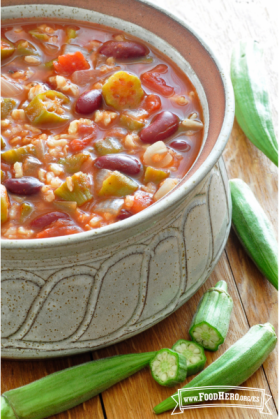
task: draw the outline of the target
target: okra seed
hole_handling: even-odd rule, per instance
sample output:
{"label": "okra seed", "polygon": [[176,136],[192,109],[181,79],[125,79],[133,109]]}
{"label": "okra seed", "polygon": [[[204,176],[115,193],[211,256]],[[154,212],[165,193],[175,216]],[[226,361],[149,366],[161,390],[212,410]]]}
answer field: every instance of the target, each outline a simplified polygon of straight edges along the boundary
{"label": "okra seed", "polygon": [[164,373],[161,375],[161,379],[162,381],[166,381],[167,379],[167,375],[168,374]]}

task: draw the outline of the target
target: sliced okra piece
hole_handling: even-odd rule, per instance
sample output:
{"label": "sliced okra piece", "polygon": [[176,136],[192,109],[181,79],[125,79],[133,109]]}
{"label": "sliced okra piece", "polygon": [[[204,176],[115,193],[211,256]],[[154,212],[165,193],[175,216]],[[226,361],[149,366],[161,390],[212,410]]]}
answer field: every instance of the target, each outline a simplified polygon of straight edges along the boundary
{"label": "sliced okra piece", "polygon": [[186,358],[182,355],[178,353],[173,350],[165,348],[158,351],[155,357],[150,361],[150,365],[151,373],[154,379],[161,385],[170,387],[182,382],[186,379],[187,373],[187,363]]}
{"label": "sliced okra piece", "polygon": [[206,358],[203,347],[195,342],[181,339],[173,345],[172,349],[185,357],[187,362],[187,376],[190,376],[196,374],[201,371],[204,367],[206,362]]}
{"label": "sliced okra piece", "polygon": [[233,301],[227,291],[227,283],[221,280],[214,287],[209,289],[204,295],[200,301],[191,325],[189,332],[193,340],[199,344],[204,348],[211,351],[217,351],[219,347],[224,341],[228,331],[231,314],[233,306]]}

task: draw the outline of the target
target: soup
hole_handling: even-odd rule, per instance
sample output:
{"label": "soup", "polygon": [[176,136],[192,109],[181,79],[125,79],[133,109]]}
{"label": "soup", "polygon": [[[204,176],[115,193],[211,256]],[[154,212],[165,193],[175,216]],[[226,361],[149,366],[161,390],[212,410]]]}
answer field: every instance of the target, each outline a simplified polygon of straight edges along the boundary
{"label": "soup", "polygon": [[174,188],[190,169],[195,161],[201,148],[203,136],[203,117],[201,105],[195,89],[189,79],[170,59],[150,45],[126,33],[99,25],[49,21],[38,23],[28,22],[13,26],[2,26],[1,53],[2,61],[1,136],[1,211],[2,237],[6,239],[46,238],[73,234],[95,229],[126,219],[154,204]]}

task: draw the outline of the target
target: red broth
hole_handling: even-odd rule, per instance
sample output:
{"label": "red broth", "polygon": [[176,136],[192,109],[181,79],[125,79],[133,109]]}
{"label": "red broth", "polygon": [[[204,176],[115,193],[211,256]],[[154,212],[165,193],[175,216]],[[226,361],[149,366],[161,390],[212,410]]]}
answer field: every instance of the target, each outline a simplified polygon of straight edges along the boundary
{"label": "red broth", "polygon": [[1,47],[2,71],[1,124],[2,128],[1,155],[2,166],[1,181],[2,238],[9,239],[44,238],[73,234],[94,229],[126,219],[155,203],[171,190],[188,172],[199,154],[203,136],[203,118],[202,109],[196,90],[185,74],[166,56],[143,41],[118,30],[97,25],[75,24],[65,22],[59,23],[50,20],[46,22],[3,26]]}

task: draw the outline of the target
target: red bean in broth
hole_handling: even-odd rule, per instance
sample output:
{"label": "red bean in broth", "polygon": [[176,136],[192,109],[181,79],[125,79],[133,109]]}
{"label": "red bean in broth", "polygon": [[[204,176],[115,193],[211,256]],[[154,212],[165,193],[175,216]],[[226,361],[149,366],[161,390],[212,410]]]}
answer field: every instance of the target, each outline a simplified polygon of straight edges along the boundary
{"label": "red bean in broth", "polygon": [[31,221],[30,226],[33,228],[43,229],[59,219],[70,219],[70,217],[68,214],[60,212],[50,212],[36,218]]}
{"label": "red bean in broth", "polygon": [[118,220],[123,220],[128,218],[132,216],[133,215],[130,211],[123,209],[122,209],[117,217]]}
{"label": "red bean in broth", "polygon": [[176,150],[180,151],[184,151],[185,152],[190,150],[191,148],[190,144],[186,141],[185,140],[177,139],[178,140],[174,140],[168,145],[171,147]]}
{"label": "red bean in broth", "polygon": [[8,191],[15,194],[20,195],[33,195],[39,193],[41,188],[44,184],[37,179],[33,177],[24,176],[26,177],[8,179],[5,183],[5,185]]}
{"label": "red bean in broth", "polygon": [[128,41],[107,41],[99,48],[99,53],[109,57],[119,58],[123,59],[136,58],[142,57],[147,55],[149,51],[144,45],[136,42]]}
{"label": "red bean in broth", "polygon": [[86,115],[92,113],[97,110],[101,108],[102,104],[102,92],[99,90],[89,90],[91,91],[84,92],[78,99],[76,103],[75,109],[77,113]]}
{"label": "red bean in broth", "polygon": [[140,173],[142,167],[141,163],[137,158],[124,155],[108,155],[106,156],[102,156],[97,158],[94,163],[95,167],[101,169],[116,170],[123,173],[131,175],[136,175]]}
{"label": "red bean in broth", "polygon": [[139,136],[142,142],[151,144],[159,141],[163,141],[173,135],[177,131],[179,124],[179,120],[178,116],[169,111],[165,111],[160,113],[153,119],[151,123],[148,127],[144,128],[140,131]]}

